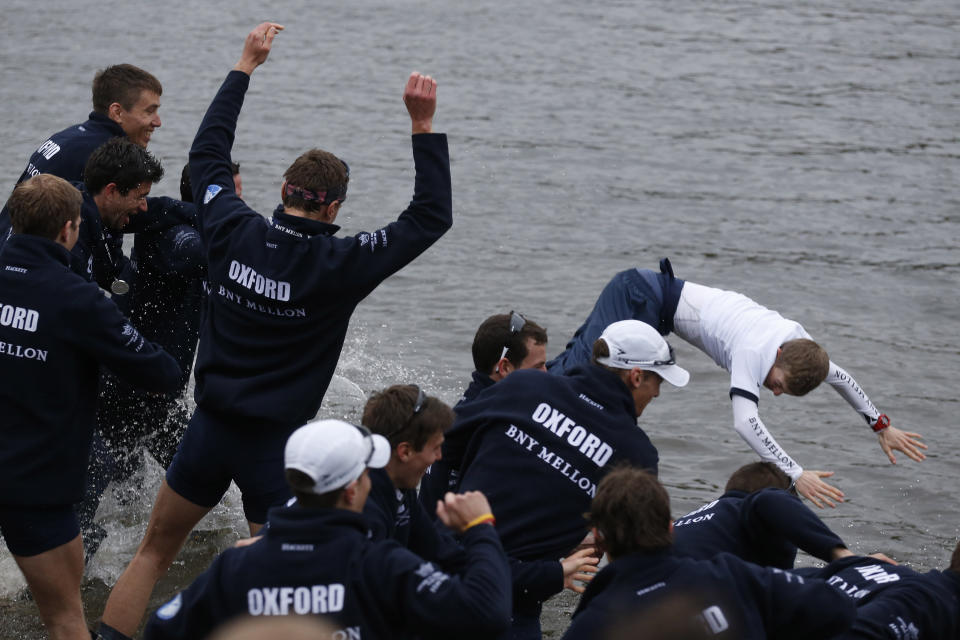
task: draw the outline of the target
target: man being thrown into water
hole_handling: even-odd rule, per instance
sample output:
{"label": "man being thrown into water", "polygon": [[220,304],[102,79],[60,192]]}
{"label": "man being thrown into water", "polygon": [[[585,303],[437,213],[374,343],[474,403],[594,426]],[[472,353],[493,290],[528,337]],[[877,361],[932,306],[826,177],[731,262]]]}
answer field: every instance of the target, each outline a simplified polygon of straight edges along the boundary
{"label": "man being thrown into water", "polygon": [[760,387],[766,387],[777,396],[783,394],[801,396],[814,389],[824,380],[856,410],[878,436],[880,445],[892,463],[896,463],[895,450],[918,462],[925,459],[920,435],[893,427],[885,414],[880,413],[851,375],[830,360],[825,350],[814,342],[802,326],[738,293],[704,286],[675,278],[669,260],[663,259],[660,273],[645,269],[631,269],[616,274],[601,293],[591,313],[559,356],[546,365],[550,373],[564,373],[574,366],[589,361],[591,345],[606,326],[615,321],[632,318],[646,322],[666,336],[672,331],[707,354],[719,365],[731,373],[730,395],[736,431],[764,461],[773,462],[791,477],[798,492],[819,507],[843,501],[844,493],[821,479],[834,473],[804,469],[777,443],[761,421],[758,410]]}

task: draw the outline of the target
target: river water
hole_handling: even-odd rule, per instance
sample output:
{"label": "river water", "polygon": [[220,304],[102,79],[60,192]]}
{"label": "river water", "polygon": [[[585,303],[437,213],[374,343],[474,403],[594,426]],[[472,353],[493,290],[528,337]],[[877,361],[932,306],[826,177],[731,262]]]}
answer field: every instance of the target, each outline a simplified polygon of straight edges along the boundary
{"label": "river water", "polygon": [[[203,112],[255,23],[269,19],[286,25],[267,64],[256,71],[240,122],[234,156],[242,165],[245,199],[259,211],[270,212],[278,199],[280,176],[293,157],[312,145],[332,150],[351,164],[351,193],[338,221],[349,234],[375,229],[401,212],[413,190],[407,119],[400,97],[406,77],[414,68],[439,78],[437,129],[449,133],[454,188],[455,228],[416,262],[383,284],[355,312],[335,381],[320,414],[357,420],[366,394],[390,384],[415,382],[452,404],[470,378],[472,333],[487,315],[516,309],[549,328],[553,356],[579,324],[612,273],[633,266],[652,267],[669,255],[680,278],[742,292],[800,322],[859,383],[896,425],[923,433],[931,448],[926,462],[889,465],[868,428],[829,388],[802,398],[762,396],[763,419],[782,444],[806,468],[833,470],[848,502],[822,515],[856,552],[881,550],[920,569],[943,566],[958,538],[956,434],[960,263],[960,6],[953,0],[890,2],[756,0],[706,3],[683,0],[513,3],[502,0],[355,0],[349,3],[288,2],[269,11],[253,0],[224,3],[101,3],[4,0],[0,63],[2,175],[11,186],[31,153],[50,133],[87,117],[90,81],[98,68],[125,61],[151,70],[164,84],[162,122],[149,147],[168,168],[154,194],[177,195],[178,175]],[[755,457],[733,430],[725,374],[697,350],[674,337],[679,359],[693,376],[687,389],[665,388],[640,421],[661,452],[661,473],[678,516],[717,496],[731,471]],[[97,516],[111,534],[87,571],[83,592],[90,619],[99,616],[106,593],[139,543],[161,472],[152,464],[136,486],[116,487]],[[155,605],[183,586],[244,529],[237,496],[234,492],[200,527],[155,598]],[[33,604],[23,598],[23,581],[5,550],[0,553],[0,638],[41,636]],[[562,605],[547,622],[548,636],[566,624]],[[112,494],[136,496],[123,505]]]}

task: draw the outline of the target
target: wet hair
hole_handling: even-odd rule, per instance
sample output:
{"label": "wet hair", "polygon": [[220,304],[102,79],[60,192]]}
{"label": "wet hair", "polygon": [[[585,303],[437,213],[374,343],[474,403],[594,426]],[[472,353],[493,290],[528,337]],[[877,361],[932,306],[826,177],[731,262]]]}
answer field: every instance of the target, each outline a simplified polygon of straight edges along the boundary
{"label": "wet hair", "polygon": [[814,341],[807,339],[795,339],[785,342],[781,347],[782,351],[775,364],[780,366],[784,370],[786,390],[792,395],[799,396],[804,395],[816,388],[827,377],[829,370],[829,357],[824,349]]}
{"label": "wet hair", "polygon": [[321,494],[314,493],[315,482],[308,474],[296,469],[285,469],[285,478],[300,506],[311,508],[334,508],[344,491],[346,486]]}
{"label": "wet hair", "polygon": [[418,388],[413,385],[394,385],[371,395],[364,408],[361,423],[375,433],[380,434],[388,439],[392,449],[403,442],[409,442],[415,451],[421,451],[429,440],[439,433],[447,431],[456,419],[453,410],[441,400],[431,396],[425,396],[425,400],[419,411],[415,412],[415,406],[419,396]]}
{"label": "wet hair", "polygon": [[772,462],[754,462],[741,467],[732,474],[726,484],[725,491],[737,490],[751,493],[766,488],[776,488],[789,490],[793,483],[790,477]]}
{"label": "wet hair", "polygon": [[303,197],[303,190],[317,193],[340,188],[344,197],[350,179],[346,165],[332,153],[318,149],[311,149],[296,159],[284,173],[284,179],[291,188],[291,193],[284,192],[282,199],[283,207],[289,207],[312,213],[324,210],[328,205],[321,202]]}
{"label": "wet hair", "polygon": [[500,358],[504,347],[508,347],[506,358],[514,367],[519,368],[528,355],[527,340],[531,338],[536,345],[547,344],[548,339],[546,329],[525,317],[526,322],[519,332],[510,333],[510,314],[498,314],[489,317],[482,322],[475,335],[472,345],[472,353],[474,365],[477,371],[490,375]]}
{"label": "wet hair", "polygon": [[112,103],[119,103],[124,110],[130,111],[138,100],[143,91],[150,91],[162,96],[162,85],[152,74],[133,65],[127,64],[119,64],[102,69],[96,73],[92,85],[92,95],[93,111],[106,115]]}
{"label": "wet hair", "polygon": [[88,192],[92,195],[99,194],[109,183],[115,183],[120,193],[124,195],[144,182],[153,183],[158,182],[163,176],[164,172],[160,161],[144,148],[123,137],[114,137],[105,142],[90,155],[84,170],[84,181]]}
{"label": "wet hair", "polygon": [[80,215],[82,196],[76,188],[64,179],[50,174],[38,174],[16,186],[7,203],[12,226],[15,233],[38,236],[54,241],[67,222],[76,221]]}
{"label": "wet hair", "polygon": [[[192,188],[189,170],[189,163],[184,165],[181,173],[180,186],[181,201],[192,203],[193,201]],[[232,174],[237,175],[240,171],[240,167],[239,163],[234,162],[230,162]]]}
{"label": "wet hair", "polygon": [[646,471],[631,466],[618,466],[602,479],[592,502],[588,518],[591,525],[596,527],[603,539],[602,544],[613,559],[633,553],[655,551],[669,547],[672,543],[670,506],[668,494],[656,477]]}
{"label": "wet hair", "polygon": [[960,541],[958,541],[957,545],[954,550],[949,567],[949,570],[960,573]]}

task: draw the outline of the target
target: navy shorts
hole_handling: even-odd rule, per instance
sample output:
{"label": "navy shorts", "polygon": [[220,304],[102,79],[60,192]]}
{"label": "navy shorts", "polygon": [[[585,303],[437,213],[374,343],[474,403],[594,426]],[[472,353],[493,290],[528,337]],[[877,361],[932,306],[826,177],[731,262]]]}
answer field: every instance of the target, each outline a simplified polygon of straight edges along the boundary
{"label": "navy shorts", "polygon": [[77,515],[72,504],[45,506],[0,506],[0,530],[12,555],[26,557],[35,556],[68,543],[79,535],[80,531]]}
{"label": "navy shorts", "polygon": [[284,449],[287,438],[299,425],[291,427],[264,426],[259,428],[237,425],[237,421],[196,408],[166,475],[167,484],[179,495],[200,506],[211,508],[217,505],[233,480],[241,491],[244,513],[249,522],[265,524],[268,509],[285,503],[292,495],[285,479],[283,460]]}

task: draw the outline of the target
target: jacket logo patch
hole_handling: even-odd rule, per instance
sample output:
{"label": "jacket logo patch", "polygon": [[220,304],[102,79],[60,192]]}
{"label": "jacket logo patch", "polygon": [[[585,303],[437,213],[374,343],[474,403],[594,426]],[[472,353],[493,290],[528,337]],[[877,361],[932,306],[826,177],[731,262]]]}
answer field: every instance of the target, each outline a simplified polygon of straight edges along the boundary
{"label": "jacket logo patch", "polygon": [[182,594],[178,593],[175,597],[156,611],[157,617],[164,620],[168,620],[177,615],[182,605]]}
{"label": "jacket logo patch", "polygon": [[207,204],[222,191],[223,188],[221,186],[212,184],[207,187],[204,197],[203,203]]}

